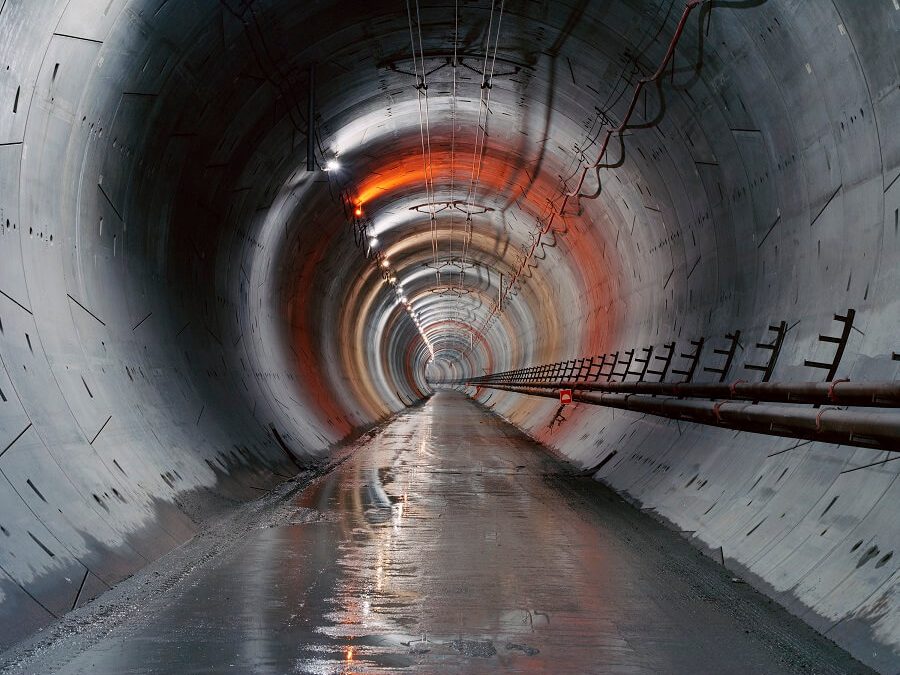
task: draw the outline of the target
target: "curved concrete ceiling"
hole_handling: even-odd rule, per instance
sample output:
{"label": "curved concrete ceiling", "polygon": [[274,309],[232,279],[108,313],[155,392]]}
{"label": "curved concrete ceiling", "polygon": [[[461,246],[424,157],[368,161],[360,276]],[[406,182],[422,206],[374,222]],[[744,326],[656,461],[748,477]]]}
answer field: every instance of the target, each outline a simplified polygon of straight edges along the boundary
{"label": "curved concrete ceiling", "polygon": [[[833,314],[853,307],[858,315],[839,376],[880,380],[897,378],[900,325],[898,21],[896,3],[736,1],[702,3],[688,16],[670,69],[640,96],[626,132],[614,135],[598,170],[588,172],[581,200],[564,198],[597,157],[605,130],[623,122],[637,82],[662,63],[685,5],[667,1],[310,2],[214,0],[8,0],[0,5],[0,393],[0,618],[5,644],[81,603],[191,536],[199,520],[234,500],[247,499],[324,455],[328,447],[429,394],[430,382],[643,346],[743,331],[747,361],[772,322],[789,321],[777,379],[803,381],[821,377],[801,364],[826,352],[818,337],[833,330]],[[601,477],[717,550],[771,593],[867,662],[883,667],[900,652],[900,605],[892,592],[896,578],[895,469],[839,473],[882,457],[878,451],[815,443],[787,453],[788,441],[582,407],[560,416],[552,403],[511,393],[479,393],[483,402],[588,468],[617,450]],[[312,81],[315,171],[305,167]],[[859,568],[860,556],[875,549],[875,563]]]}

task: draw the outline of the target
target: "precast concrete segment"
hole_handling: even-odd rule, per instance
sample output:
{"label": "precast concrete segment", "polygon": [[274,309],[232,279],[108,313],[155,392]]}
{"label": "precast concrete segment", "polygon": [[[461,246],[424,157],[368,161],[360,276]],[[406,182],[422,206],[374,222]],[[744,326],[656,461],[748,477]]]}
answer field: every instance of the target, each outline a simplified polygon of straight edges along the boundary
{"label": "precast concrete segment", "polygon": [[58,633],[55,643],[18,664],[21,671],[71,673],[187,672],[548,673],[865,673],[871,671],[689,545],[684,539],[635,509],[460,393],[441,390],[422,406],[407,411],[363,443],[335,470],[266,512],[234,544],[155,601],[142,602],[138,578],[131,617],[108,634],[84,616],[98,638],[93,644]]}
{"label": "precast concrete segment", "polygon": [[[96,0],[5,0],[0,10],[0,642],[12,641],[97,594],[184,540],[213,512],[271,488],[355,430],[399,410],[426,390],[424,333],[440,347],[430,371],[454,379],[700,337],[719,350],[736,330],[762,341],[772,322],[787,321],[774,382],[805,382],[822,374],[803,365],[832,358],[833,315],[852,307],[857,314],[836,378],[863,382],[897,379],[900,326],[900,152],[896,2],[887,0],[709,2],[694,9],[658,87],[644,87],[625,133],[612,137],[594,199],[552,215],[581,168],[596,161],[598,138],[625,119],[636,81],[662,64],[684,5],[651,0],[504,2],[502,21],[491,21],[491,3],[420,2],[413,18],[394,0],[351,2]],[[895,672],[900,648],[895,464],[876,451],[807,445],[632,415],[558,406],[510,393],[484,393],[495,409],[603,478],[725,555],[724,559],[868,663]],[[354,234],[375,232],[424,327],[416,327]],[[417,76],[429,71],[430,166],[423,168]],[[308,172],[308,102],[315,99],[315,167],[337,160],[340,169]],[[498,45],[485,106],[485,53]],[[765,353],[746,341],[741,356],[759,363]],[[466,200],[473,163],[479,171],[475,199]],[[441,273],[435,275],[431,232],[436,232]],[[533,246],[535,235],[552,216],[554,229]],[[428,201],[447,205],[430,222]],[[423,37],[410,44],[410,19]]]}

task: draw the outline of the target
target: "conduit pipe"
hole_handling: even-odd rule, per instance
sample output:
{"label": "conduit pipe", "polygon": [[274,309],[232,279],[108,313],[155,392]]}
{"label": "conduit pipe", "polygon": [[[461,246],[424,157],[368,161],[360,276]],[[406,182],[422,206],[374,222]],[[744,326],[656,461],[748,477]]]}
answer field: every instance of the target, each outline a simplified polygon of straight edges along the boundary
{"label": "conduit pipe", "polygon": [[[738,381],[733,383],[673,383],[625,382],[593,383],[575,380],[545,381],[518,382],[513,385],[541,389],[570,389],[577,391],[666,396],[681,398],[697,398],[776,403],[799,403],[890,408],[900,407],[900,382],[852,382],[845,380],[830,382],[751,383]],[[487,379],[475,379],[466,382],[472,385],[492,387],[495,380]]]}
{"label": "conduit pipe", "polygon": [[[572,402],[580,402],[749,432],[900,452],[900,416],[878,412],[849,411],[834,407],[811,409],[782,404],[757,404],[725,400],[688,400],[671,397],[662,398],[636,394],[598,393],[573,393]],[[532,387],[472,383],[472,385],[549,398],[558,398],[557,392]]]}

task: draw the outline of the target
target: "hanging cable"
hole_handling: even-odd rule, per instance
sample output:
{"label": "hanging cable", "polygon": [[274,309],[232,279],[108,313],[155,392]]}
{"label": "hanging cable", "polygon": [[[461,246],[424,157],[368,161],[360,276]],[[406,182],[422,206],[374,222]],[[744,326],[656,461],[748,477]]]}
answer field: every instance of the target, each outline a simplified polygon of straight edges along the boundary
{"label": "hanging cable", "polygon": [[[418,107],[424,183],[429,212],[433,260],[435,268],[436,282],[440,285],[440,271],[438,267],[438,250],[433,169],[430,130],[427,75],[421,29],[421,16],[418,0],[414,1],[416,14],[414,30],[412,11],[409,0],[406,1],[411,48],[413,56],[413,64],[415,75]],[[417,56],[416,35],[418,39],[418,54]],[[421,65],[421,76],[418,70]]]}
{"label": "hanging cable", "polygon": [[[563,213],[570,199],[574,197],[578,205],[582,199],[595,199],[601,195],[599,170],[604,167],[602,163],[607,151],[609,142],[613,135],[620,134],[626,129],[636,107],[641,92],[646,84],[658,81],[671,61],[688,19],[693,10],[708,0],[688,0],[664,56],[657,69],[652,75],[640,79],[635,87],[629,106],[619,125],[614,127],[609,123],[605,125],[606,132],[600,147],[596,161],[582,168],[578,182],[574,190],[562,192],[562,201],[558,207],[551,204],[550,212],[545,224],[541,225],[507,286],[503,299],[517,283],[529,261],[533,256],[543,237],[551,232],[555,218]],[[599,188],[593,193],[587,194],[580,192],[589,171],[595,171]],[[497,316],[499,305],[492,308],[482,325],[480,332],[484,334],[490,322]]]}
{"label": "hanging cable", "polygon": [[[458,0],[454,0],[454,28],[452,72],[451,107],[451,136],[450,169],[450,197],[449,250],[448,262],[452,265],[453,259],[453,245],[455,209],[455,151],[457,108],[457,77],[458,55],[459,15]],[[453,282],[453,276],[451,271],[450,276],[450,286]]]}
{"label": "hanging cable", "polygon": [[479,185],[482,164],[481,160],[486,142],[486,128],[488,119],[493,77],[499,43],[503,12],[505,0],[501,0],[497,20],[496,36],[494,40],[493,52],[491,56],[491,44],[496,0],[492,0],[491,10],[486,38],[478,116],[475,132],[472,167],[466,203],[465,233],[462,246],[461,268],[459,288],[460,292],[456,302],[458,308],[465,285],[465,269],[473,234],[472,225],[472,214]]}
{"label": "hanging cable", "polygon": [[[440,285],[440,272],[437,266],[438,257],[436,215],[434,200],[434,182],[430,132],[427,75],[421,28],[421,15],[418,0],[415,0],[416,26],[414,31],[412,11],[409,0],[406,1],[410,39],[416,85],[420,132],[420,139],[423,163],[423,176],[427,201],[429,208],[432,249],[432,255],[435,265],[436,281]],[[394,284],[398,296],[403,302],[424,342],[433,356],[433,348],[410,303],[399,288],[399,284],[395,279]],[[417,55],[416,36],[418,37],[418,53]],[[421,65],[421,77],[418,71]]]}

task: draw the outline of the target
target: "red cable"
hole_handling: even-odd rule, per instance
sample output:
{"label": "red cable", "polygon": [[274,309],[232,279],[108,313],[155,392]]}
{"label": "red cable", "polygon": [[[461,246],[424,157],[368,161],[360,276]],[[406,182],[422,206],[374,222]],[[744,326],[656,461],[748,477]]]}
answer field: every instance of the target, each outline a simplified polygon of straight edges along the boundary
{"label": "red cable", "polygon": [[843,378],[834,381],[830,384],[828,392],[828,399],[834,403],[837,403],[836,396],[834,390],[835,386],[840,383],[844,382],[848,382],[851,380],[848,378]]}
{"label": "red cable", "polygon": [[[525,266],[533,255],[535,250],[543,235],[550,232],[556,215],[564,211],[570,197],[574,196],[580,205],[581,198],[596,199],[600,193],[599,189],[594,195],[587,195],[580,193],[588,171],[596,169],[599,185],[599,172],[600,164],[605,154],[612,135],[624,131],[636,107],[641,92],[645,84],[659,80],[673,56],[689,16],[696,7],[707,0],[688,0],[665,55],[658,68],[652,76],[640,80],[636,86],[630,105],[620,125],[613,129],[608,129],[596,161],[592,166],[584,168],[575,190],[565,193],[560,208],[552,210],[545,227],[540,229],[528,255],[524,258],[512,278],[501,300],[506,301],[510,289],[514,286]],[[482,325],[480,332],[485,332],[489,321],[494,317],[502,302],[493,307]]]}
{"label": "red cable", "polygon": [[721,424],[722,422],[720,411],[720,407],[729,401],[720,401],[713,405],[713,411],[716,418],[717,423]]}

